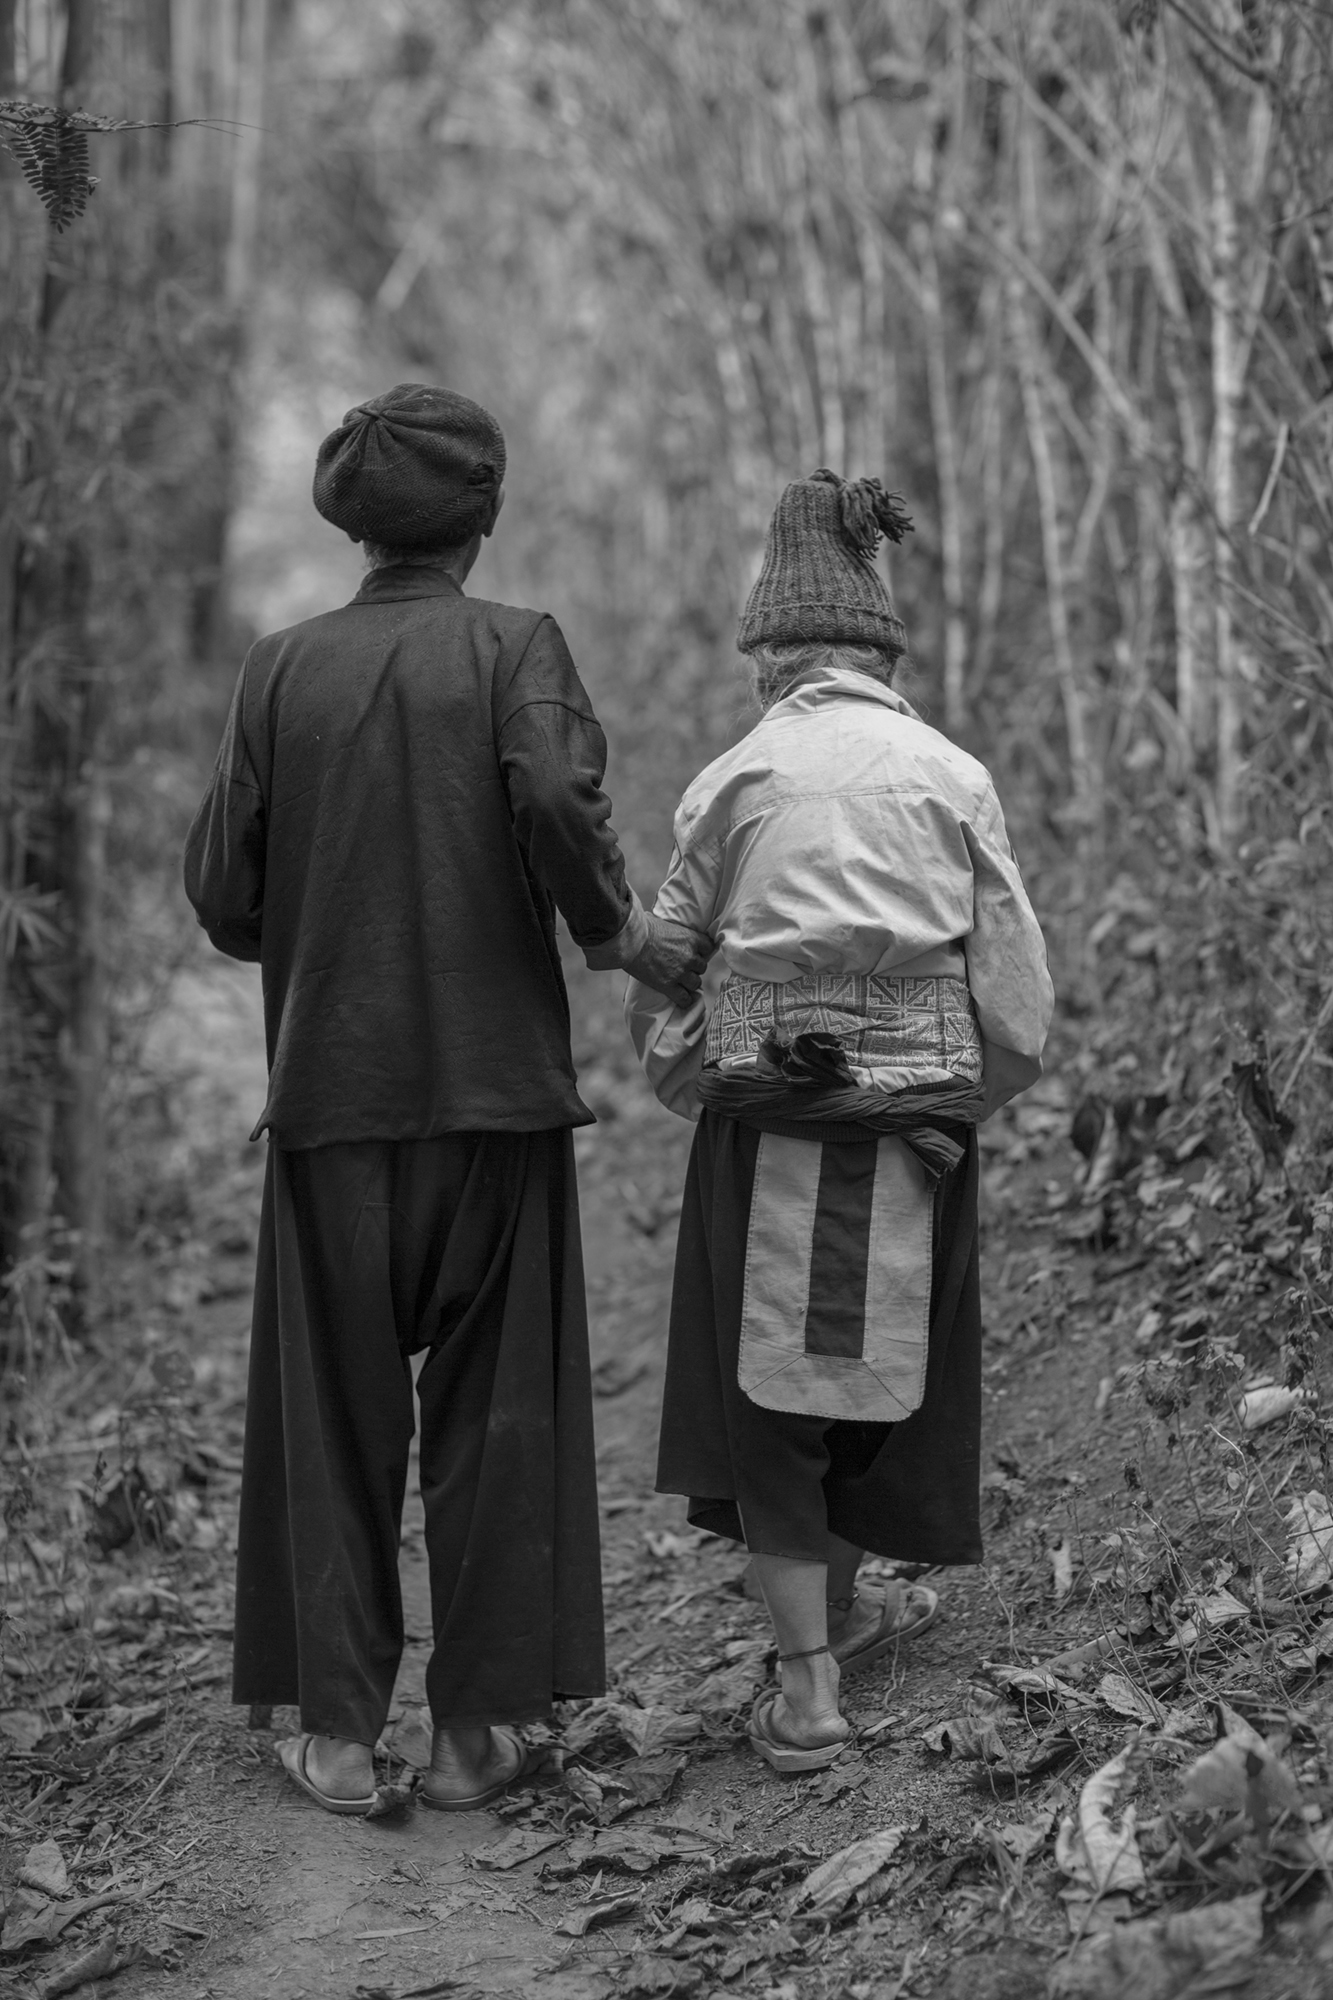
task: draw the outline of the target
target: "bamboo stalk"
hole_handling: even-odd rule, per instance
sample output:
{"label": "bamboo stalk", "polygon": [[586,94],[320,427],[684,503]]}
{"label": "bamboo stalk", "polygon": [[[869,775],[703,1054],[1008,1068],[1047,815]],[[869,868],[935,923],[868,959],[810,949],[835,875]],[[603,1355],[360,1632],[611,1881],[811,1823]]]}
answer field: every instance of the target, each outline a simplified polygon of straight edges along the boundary
{"label": "bamboo stalk", "polygon": [[1232,594],[1236,564],[1233,543],[1238,513],[1238,437],[1243,379],[1237,292],[1237,217],[1224,150],[1225,138],[1220,115],[1214,105],[1209,118],[1212,129],[1211,221],[1212,225],[1210,306],[1212,341],[1213,428],[1210,458],[1210,482],[1214,523],[1213,564],[1216,583],[1214,618],[1217,675],[1215,808],[1222,843],[1231,845],[1239,833],[1242,718],[1239,649]]}
{"label": "bamboo stalk", "polygon": [[940,519],[941,576],[944,611],[943,685],[946,729],[957,735],[966,725],[967,628],[964,599],[962,508],[959,484],[955,427],[938,263],[932,228],[924,221],[915,226],[912,239],[919,277],[919,299],[924,324],[927,383]]}

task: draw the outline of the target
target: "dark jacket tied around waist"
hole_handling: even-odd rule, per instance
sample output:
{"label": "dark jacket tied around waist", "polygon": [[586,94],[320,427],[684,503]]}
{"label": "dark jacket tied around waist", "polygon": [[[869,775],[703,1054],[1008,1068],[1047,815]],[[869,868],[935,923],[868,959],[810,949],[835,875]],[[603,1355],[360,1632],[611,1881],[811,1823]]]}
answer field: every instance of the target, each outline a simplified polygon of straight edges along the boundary
{"label": "dark jacket tied around waist", "polygon": [[532,1131],[592,1122],[577,1093],[554,920],[557,906],[581,947],[603,946],[624,929],[634,907],[601,786],[607,747],[558,627],[550,617],[466,597],[442,568],[408,566],[375,570],[351,604],[258,641],[243,666],[216,770],[187,840],[186,890],[216,947],[262,965],[271,1087],[258,1127],[288,1149],[367,1139],[420,1139],[462,1130]]}

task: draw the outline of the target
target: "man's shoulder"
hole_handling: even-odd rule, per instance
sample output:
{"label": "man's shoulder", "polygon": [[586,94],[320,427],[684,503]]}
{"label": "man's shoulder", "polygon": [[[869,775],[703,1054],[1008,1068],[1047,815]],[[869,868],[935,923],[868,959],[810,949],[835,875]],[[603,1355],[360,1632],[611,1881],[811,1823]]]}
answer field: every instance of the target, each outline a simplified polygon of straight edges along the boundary
{"label": "man's shoulder", "polygon": [[491,624],[507,633],[526,632],[530,635],[545,622],[558,632],[556,621],[547,612],[482,598],[465,596],[459,601],[478,622]]}
{"label": "man's shoulder", "polygon": [[520,655],[544,625],[558,642],[560,630],[548,613],[457,593],[447,595],[350,601],[264,635],[253,642],[246,659],[246,679],[253,689],[268,681],[285,663],[327,658],[348,651],[357,652],[369,637],[366,612],[388,614],[400,637],[403,611],[409,611],[417,628],[443,627]]}

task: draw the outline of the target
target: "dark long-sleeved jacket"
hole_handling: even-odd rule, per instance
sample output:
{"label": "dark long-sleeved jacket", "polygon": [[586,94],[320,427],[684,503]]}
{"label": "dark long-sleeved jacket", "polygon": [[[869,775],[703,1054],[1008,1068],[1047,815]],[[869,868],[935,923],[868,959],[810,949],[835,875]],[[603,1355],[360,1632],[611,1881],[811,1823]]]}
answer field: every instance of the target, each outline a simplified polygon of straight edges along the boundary
{"label": "dark long-sleeved jacket", "polygon": [[592,965],[622,964],[639,949],[647,924],[626,880],[602,788],[606,743],[556,623],[548,616],[468,598],[443,569],[405,566],[374,571],[351,604],[258,641],[244,664],[213,777],[187,838],[185,889],[214,945],[231,956],[262,963],[270,1085],[258,1127],[289,1149],[370,1138],[404,1139],[469,1129],[534,1130],[592,1122],[577,1093],[553,913],[558,906]]}

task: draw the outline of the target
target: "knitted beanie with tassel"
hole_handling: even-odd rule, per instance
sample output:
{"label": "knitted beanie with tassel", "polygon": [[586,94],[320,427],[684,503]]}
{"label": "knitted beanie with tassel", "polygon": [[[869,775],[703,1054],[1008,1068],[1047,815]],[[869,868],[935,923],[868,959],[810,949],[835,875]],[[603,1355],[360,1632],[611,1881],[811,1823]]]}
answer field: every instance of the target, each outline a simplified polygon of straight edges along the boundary
{"label": "knitted beanie with tassel", "polygon": [[906,633],[888,591],[873,565],[881,534],[896,544],[914,527],[900,495],[887,493],[878,479],[845,480],[823,466],[806,479],[789,484],[779,499],[770,525],[762,566],[740,622],[737,643],[744,654],[762,647],[814,643],[874,646],[894,660],[906,651]]}

